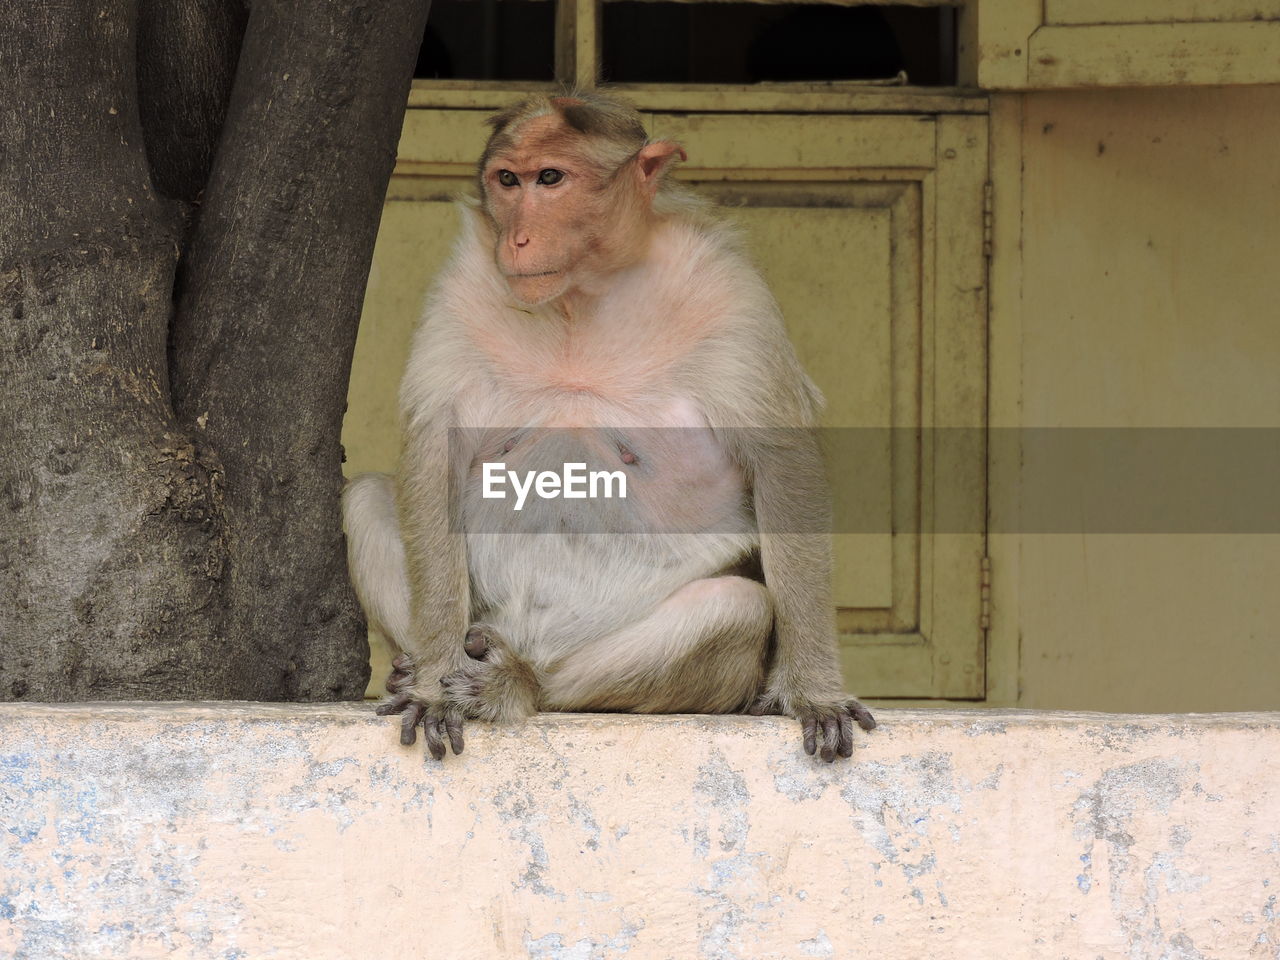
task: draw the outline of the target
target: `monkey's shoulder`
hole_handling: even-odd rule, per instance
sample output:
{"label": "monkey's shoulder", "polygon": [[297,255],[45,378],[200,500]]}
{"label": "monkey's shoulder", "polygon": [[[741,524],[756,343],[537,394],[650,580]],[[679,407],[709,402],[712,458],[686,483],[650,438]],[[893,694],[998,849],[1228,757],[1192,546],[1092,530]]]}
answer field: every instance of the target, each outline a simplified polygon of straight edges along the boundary
{"label": "monkey's shoulder", "polygon": [[777,305],[760,273],[748,255],[740,233],[731,223],[718,221],[702,223],[674,219],[655,231],[650,254],[643,271],[632,279],[633,286],[641,287],[643,300],[670,308],[677,315],[704,320],[709,325],[716,326],[726,321],[738,324],[754,321],[769,324],[779,320]]}
{"label": "monkey's shoulder", "polygon": [[730,224],[719,223],[707,228],[677,223],[657,238],[666,245],[655,260],[663,274],[660,282],[666,296],[664,315],[673,328],[684,328],[692,335],[678,338],[688,346],[671,369],[677,388],[695,398],[711,424],[729,426],[812,427],[823,405],[821,394],[805,372],[797,356],[780,309],[761,274],[746,252],[740,233]]}

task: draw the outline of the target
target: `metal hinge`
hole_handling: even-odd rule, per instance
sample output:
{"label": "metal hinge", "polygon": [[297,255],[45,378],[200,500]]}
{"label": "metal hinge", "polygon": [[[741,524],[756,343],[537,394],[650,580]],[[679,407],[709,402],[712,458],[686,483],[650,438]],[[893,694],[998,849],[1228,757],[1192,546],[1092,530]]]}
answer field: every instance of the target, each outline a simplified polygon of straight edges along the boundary
{"label": "metal hinge", "polygon": [[980,628],[984,630],[990,630],[991,596],[991,561],[989,556],[983,556],[981,560],[980,589]]}
{"label": "metal hinge", "polygon": [[983,185],[983,255],[988,258],[992,257],[993,234],[993,184],[990,180]]}

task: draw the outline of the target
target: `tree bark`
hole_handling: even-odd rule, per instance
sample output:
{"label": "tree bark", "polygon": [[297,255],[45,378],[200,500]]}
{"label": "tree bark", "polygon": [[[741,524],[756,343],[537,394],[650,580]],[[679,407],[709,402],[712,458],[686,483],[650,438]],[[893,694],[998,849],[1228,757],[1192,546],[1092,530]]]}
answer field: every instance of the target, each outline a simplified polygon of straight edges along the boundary
{"label": "tree bark", "polygon": [[339,432],[360,306],[426,5],[425,0],[279,0],[255,3],[246,20],[238,0],[104,0],[90,4],[15,4],[0,8],[0,699],[236,698],[325,699],[361,697],[368,671],[362,621],[346,577],[337,501],[341,482]]}

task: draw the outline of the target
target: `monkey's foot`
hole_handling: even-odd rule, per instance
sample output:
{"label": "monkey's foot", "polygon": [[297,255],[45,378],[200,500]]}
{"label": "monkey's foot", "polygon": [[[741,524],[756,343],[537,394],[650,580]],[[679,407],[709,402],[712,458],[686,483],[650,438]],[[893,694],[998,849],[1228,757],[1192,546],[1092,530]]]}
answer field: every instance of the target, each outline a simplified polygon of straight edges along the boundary
{"label": "monkey's foot", "polygon": [[476,624],[469,629],[463,645],[470,659],[456,672],[445,676],[441,681],[447,701],[467,717],[495,721],[513,720],[536,712],[539,686],[535,671],[525,660],[513,653],[493,628],[485,624]]}
{"label": "monkey's foot", "polygon": [[875,728],[876,722],[867,707],[855,698],[849,697],[831,701],[794,701],[790,710],[781,710],[772,698],[766,696],[759,699],[749,710],[753,714],[785,713],[795,717],[801,724],[804,749],[807,755],[819,754],[824,761],[831,763],[837,756],[849,758],[853,751],[853,726],[855,722],[865,732]]}

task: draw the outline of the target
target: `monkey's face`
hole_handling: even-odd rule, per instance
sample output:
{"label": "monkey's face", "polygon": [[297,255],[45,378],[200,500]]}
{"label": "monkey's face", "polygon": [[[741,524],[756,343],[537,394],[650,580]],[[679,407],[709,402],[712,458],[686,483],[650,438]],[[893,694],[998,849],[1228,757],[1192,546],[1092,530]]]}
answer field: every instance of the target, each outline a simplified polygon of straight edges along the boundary
{"label": "monkey's face", "polygon": [[583,202],[584,184],[580,171],[562,157],[544,156],[529,164],[499,158],[485,174],[487,207],[497,232],[495,260],[515,297],[525,304],[539,304],[564,293],[573,284],[574,276],[595,243],[595,227],[584,214],[591,205]]}
{"label": "monkey's face", "polygon": [[626,195],[624,178],[611,176],[591,154],[585,139],[566,130],[558,117],[546,116],[527,121],[514,143],[492,153],[481,172],[486,210],[497,234],[495,259],[515,298],[528,305],[543,303],[576,288],[590,286],[592,279],[617,268],[647,231],[634,199]]}

